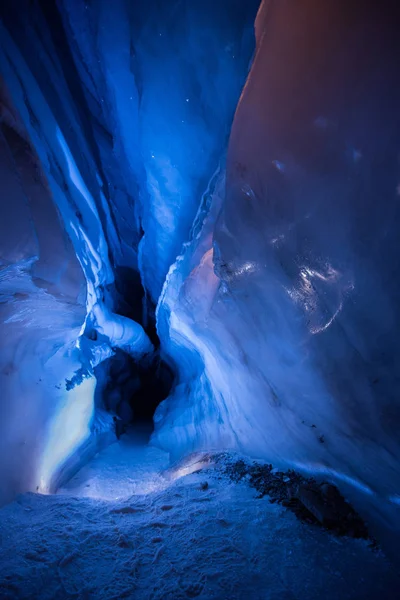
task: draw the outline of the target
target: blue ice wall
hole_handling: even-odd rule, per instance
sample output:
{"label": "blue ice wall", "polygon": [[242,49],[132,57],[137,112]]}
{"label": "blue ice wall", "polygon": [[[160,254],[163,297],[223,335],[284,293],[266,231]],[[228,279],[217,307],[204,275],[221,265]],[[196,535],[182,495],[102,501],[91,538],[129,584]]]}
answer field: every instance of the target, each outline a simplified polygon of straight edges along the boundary
{"label": "blue ice wall", "polygon": [[167,350],[181,366],[179,385],[157,412],[155,441],[177,454],[209,447],[230,447],[265,458],[274,463],[332,479],[351,497],[380,536],[398,548],[400,490],[399,317],[400,268],[399,237],[400,129],[399,20],[394,2],[375,3],[307,0],[294,3],[264,2],[256,20],[257,52],[237,109],[229,143],[225,186],[222,175],[211,196],[211,210],[201,230],[171,271],[158,309],[159,325]]}
{"label": "blue ice wall", "polygon": [[[143,328],[155,305],[170,267],[188,238],[203,192],[224,151],[233,116],[253,50],[253,22],[258,2],[156,2],[97,1],[88,3],[63,0],[58,3],[22,1],[16,4],[7,0],[1,5],[0,42],[0,70],[15,118],[10,121],[12,131],[18,130],[27,144],[29,158],[34,154],[41,183],[58,214],[57,226],[51,225],[47,212],[40,215],[31,232],[28,216],[19,220],[17,209],[4,222],[4,257],[18,240],[18,249],[4,265],[20,272],[22,257],[30,256],[25,267],[27,300],[37,305],[39,329],[31,332],[32,321],[20,318],[19,306],[12,304],[2,324],[6,336],[11,322],[20,322],[17,337],[27,348],[26,361],[13,361],[16,379],[23,377],[32,387],[43,379],[48,402],[36,408],[37,397],[34,393],[28,404],[44,417],[40,424],[34,421],[35,452],[43,458],[29,464],[31,477],[13,473],[19,488],[47,489],[56,469],[89,437],[91,432],[107,425],[94,410],[94,368],[118,348],[138,359],[153,348]],[[56,247],[63,230],[77,259],[74,272],[79,281],[72,305],[79,315],[72,325],[57,312],[49,312],[54,299],[70,295],[66,258]],[[42,328],[51,326],[59,333],[38,349],[39,365],[29,357]],[[18,384],[9,386],[3,400],[5,412],[20,405]],[[0,351],[6,362],[18,349],[12,342]],[[14,425],[8,425],[3,457],[14,436]],[[22,437],[30,427],[27,420],[19,421]],[[34,277],[46,291],[46,299],[32,282]],[[39,193],[32,199],[27,193],[30,210],[39,200]],[[10,468],[4,457],[3,471]],[[5,185],[2,208],[6,208]],[[142,294],[147,298],[142,311]]]}
{"label": "blue ice wall", "polygon": [[140,106],[139,110],[142,151],[146,173],[147,201],[143,208],[143,229],[145,234],[140,247],[144,282],[153,299],[157,301],[168,270],[186,242],[202,196],[226,146],[234,111],[243,85],[254,46],[253,24],[258,2],[224,1],[215,2],[195,0],[191,2],[159,2],[155,11],[152,3],[141,2],[135,12],[133,23],[139,18],[138,32],[135,50],[140,69]]}
{"label": "blue ice wall", "polygon": [[[0,154],[1,201],[0,206],[0,340],[0,504],[12,499],[15,495],[28,489],[35,490],[41,483],[41,466],[51,424],[56,417],[59,407],[67,405],[69,400],[65,387],[65,379],[71,377],[80,365],[75,349],[75,343],[86,314],[85,302],[86,290],[85,279],[72,245],[64,231],[37,155],[31,145],[28,133],[3,84],[0,93],[1,121]],[[76,423],[69,433],[68,441],[79,432],[80,423]]]}
{"label": "blue ice wall", "polygon": [[180,2],[109,2],[104,0],[88,3],[63,0],[57,6],[43,2],[33,6],[25,0],[17,6],[9,0],[4,3],[3,14],[5,28],[16,45],[53,115],[96,207],[118,285],[118,267],[140,270],[145,289],[153,303],[157,302],[168,269],[187,239],[201,197],[225,147],[237,101],[243,85],[254,46],[253,24],[259,1]]}
{"label": "blue ice wall", "polygon": [[[120,243],[125,253],[123,264],[133,267],[132,250],[138,250],[140,269],[145,289],[153,303],[157,302],[167,272],[187,239],[201,196],[225,146],[236,104],[242,88],[253,48],[253,24],[258,1],[244,3],[238,0],[167,2],[109,2],[105,0],[87,4],[64,0],[60,5],[69,43],[79,75],[84,96],[91,113],[92,127],[109,185],[113,190],[110,210],[115,216]],[[109,165],[110,156],[118,163]],[[139,246],[140,232],[144,234]]]}
{"label": "blue ice wall", "polygon": [[[1,407],[7,433],[2,439],[3,458],[13,449],[13,461],[2,460],[8,496],[39,481],[45,488],[58,464],[91,436],[94,379],[89,378],[70,395],[59,384],[84,365],[86,375],[118,347],[137,359],[152,348],[143,326],[157,301],[157,326],[163,354],[178,371],[177,386],[157,412],[155,441],[175,455],[202,448],[234,448],[335,480],[385,536],[400,530],[399,416],[399,218],[400,154],[398,17],[395,3],[335,0],[263,1],[256,23],[257,48],[249,77],[241,94],[253,48],[252,23],[258,3],[237,1],[123,2],[62,0],[58,3],[3,2],[0,44],[0,69],[4,81],[1,142],[4,198],[16,198],[2,220],[2,329],[9,343],[1,348],[2,375],[6,388]],[[239,95],[225,169],[222,157]],[[132,314],[116,314],[122,297]],[[125,287],[126,279],[137,277],[143,286]],[[27,455],[34,457],[22,474],[17,472]],[[21,193],[20,178],[30,181]],[[141,293],[147,297],[142,314]],[[69,235],[62,247],[62,230]]]}

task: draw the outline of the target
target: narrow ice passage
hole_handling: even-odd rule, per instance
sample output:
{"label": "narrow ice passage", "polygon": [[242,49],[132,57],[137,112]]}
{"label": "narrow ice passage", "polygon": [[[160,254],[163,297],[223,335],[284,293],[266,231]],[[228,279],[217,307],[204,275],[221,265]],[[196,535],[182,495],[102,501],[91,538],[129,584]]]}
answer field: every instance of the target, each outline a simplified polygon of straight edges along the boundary
{"label": "narrow ice passage", "polygon": [[[400,15],[396,0],[62,0],[2,0],[0,10],[0,597],[91,600],[121,598],[226,600],[398,599],[400,556],[400,94]],[[198,469],[192,457],[206,456]]]}

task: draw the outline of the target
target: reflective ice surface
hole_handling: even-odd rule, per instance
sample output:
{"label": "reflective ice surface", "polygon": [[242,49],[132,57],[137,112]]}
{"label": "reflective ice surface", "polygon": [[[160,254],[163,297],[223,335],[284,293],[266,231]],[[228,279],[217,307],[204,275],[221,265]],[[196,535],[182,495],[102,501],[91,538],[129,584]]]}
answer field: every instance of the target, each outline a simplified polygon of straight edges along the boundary
{"label": "reflective ice surface", "polygon": [[[334,479],[385,527],[399,520],[395,503],[400,487],[398,427],[399,423],[399,224],[400,138],[398,53],[399,45],[391,3],[382,8],[336,2],[320,3],[309,0],[297,5],[265,2],[256,20],[257,52],[236,113],[229,144],[226,180],[213,194],[211,211],[202,231],[171,270],[158,311],[160,334],[168,340],[168,350],[180,367],[181,379],[173,397],[159,407],[156,441],[173,452],[225,445]],[[182,345],[188,349],[183,359]]]}
{"label": "reflective ice surface", "polygon": [[[7,293],[1,289],[5,317],[1,319],[1,335],[9,341],[1,346],[1,364],[11,365],[12,377],[5,366],[4,426],[7,430],[0,473],[6,499],[22,489],[48,488],[57,470],[87,454],[89,431],[103,434],[113,421],[95,407],[94,368],[121,349],[136,361],[154,349],[144,329],[150,323],[167,271],[188,238],[202,193],[225,148],[235,107],[244,81],[254,45],[252,25],[258,2],[197,1],[180,8],[176,3],[107,1],[42,3],[4,1],[1,8],[0,53],[2,129],[8,132],[1,163],[13,182],[2,179],[1,265]],[[25,379],[29,394],[21,393],[19,378]],[[7,449],[16,446],[12,461]],[[30,452],[17,449],[28,443]],[[16,191],[21,178],[25,189]],[[32,409],[36,418],[26,419]]]}
{"label": "reflective ice surface", "polygon": [[[78,3],[64,0],[58,12],[43,5],[40,12],[9,9],[2,26],[0,65],[5,84],[4,121],[26,141],[38,165],[48,200],[54,202],[62,223],[39,230],[44,218],[55,221],[49,207],[32,219],[18,194],[21,219],[16,210],[4,221],[5,277],[24,296],[11,299],[7,287],[4,325],[24,322],[17,334],[22,341],[33,320],[17,302],[45,299],[45,306],[67,307],[52,323],[60,326],[59,337],[42,350],[40,356],[62,356],[57,377],[79,383],[118,348],[136,359],[153,349],[144,330],[157,303],[157,326],[163,356],[179,374],[172,395],[157,409],[154,442],[175,456],[197,449],[227,447],[335,479],[377,523],[396,528],[400,492],[399,451],[399,291],[400,105],[398,21],[392,0],[374,6],[364,2],[302,0],[296,3],[263,2],[256,23],[257,46],[251,70],[236,109],[225,166],[224,153],[232,119],[253,48],[251,26],[255,5],[229,2],[160,3],[155,13],[151,2]],[[3,359],[33,387],[32,348],[42,333],[34,333],[27,353],[17,355],[12,337]],[[126,271],[141,280],[144,296],[131,301],[132,315],[116,314]],[[35,322],[48,329],[47,313],[41,308]],[[56,424],[62,396],[55,391],[54,418]],[[76,412],[85,416],[78,428],[86,436],[88,411]],[[65,249],[57,245],[62,229],[69,234]],[[7,398],[19,397],[19,388],[11,385]],[[73,375],[77,355],[81,379]]]}

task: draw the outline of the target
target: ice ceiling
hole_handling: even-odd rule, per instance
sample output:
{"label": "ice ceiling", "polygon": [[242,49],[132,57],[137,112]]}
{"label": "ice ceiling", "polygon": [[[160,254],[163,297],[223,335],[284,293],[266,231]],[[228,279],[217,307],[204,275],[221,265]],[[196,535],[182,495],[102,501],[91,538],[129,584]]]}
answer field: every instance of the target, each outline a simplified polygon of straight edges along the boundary
{"label": "ice ceiling", "polygon": [[1,326],[1,502],[26,489],[50,490],[67,465],[79,461],[108,439],[112,422],[97,393],[108,358],[119,351],[143,364],[161,355],[175,373],[174,389],[156,411],[153,441],[175,457],[198,449],[229,448],[334,479],[386,533],[400,527],[399,360],[400,91],[398,19],[393,1],[300,0],[292,2],[225,0],[60,1],[55,3],[3,2],[0,30],[1,116],[0,320]]}

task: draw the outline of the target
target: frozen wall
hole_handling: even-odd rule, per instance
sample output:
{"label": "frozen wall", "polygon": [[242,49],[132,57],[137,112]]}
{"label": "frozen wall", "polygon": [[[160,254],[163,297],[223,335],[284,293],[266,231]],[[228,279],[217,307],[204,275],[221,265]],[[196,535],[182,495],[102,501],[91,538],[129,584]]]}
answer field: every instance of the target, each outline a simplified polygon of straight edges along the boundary
{"label": "frozen wall", "polygon": [[256,22],[257,50],[235,114],[225,169],[224,153],[231,122],[253,50],[252,25],[257,1],[123,2],[62,0],[58,4],[43,2],[3,3],[0,45],[0,70],[4,80],[2,128],[3,210],[9,208],[4,198],[14,199],[2,222],[2,326],[4,330],[1,357],[6,388],[0,405],[4,415],[3,460],[5,499],[20,489],[46,489],[58,467],[86,444],[92,433],[108,426],[94,411],[94,368],[118,348],[137,360],[153,349],[145,330],[157,305],[157,327],[163,355],[179,373],[173,394],[157,409],[154,441],[175,455],[202,448],[233,448],[336,480],[383,532],[396,531],[400,498],[399,446],[396,434],[400,419],[398,365],[399,252],[397,239],[400,174],[400,136],[397,16],[394,3],[335,0],[263,1]]}
{"label": "frozen wall", "polygon": [[[79,168],[97,205],[113,261],[117,288],[124,288],[127,271],[139,270],[150,305],[156,304],[167,272],[188,237],[201,195],[225,147],[237,101],[243,85],[254,46],[253,24],[259,0],[244,3],[240,0],[166,2],[141,0],[137,2],[99,0],[89,3],[63,0],[58,3],[58,10],[43,1],[41,11],[34,11],[33,19],[42,36],[32,39],[31,19],[29,6],[23,11],[10,7],[7,20],[19,36],[22,29],[29,35],[24,47],[26,58],[46,95],[57,110],[60,101],[48,87],[62,89],[68,97],[58,121],[70,125],[64,134]],[[58,73],[50,60],[45,65],[47,73],[43,73],[43,65],[30,56],[33,43],[41,53],[56,55],[59,64]],[[106,209],[99,200],[99,180],[106,200]]]}
{"label": "frozen wall", "polygon": [[[188,238],[203,192],[225,149],[232,118],[254,48],[253,23],[258,3],[236,1],[138,2],[98,0],[89,3],[64,0],[57,3],[4,0],[0,10],[0,70],[14,121],[10,130],[26,140],[28,160],[36,163],[33,179],[40,176],[41,186],[29,182],[17,204],[18,172],[26,168],[19,154],[15,157],[13,188],[2,182],[1,207],[7,216],[2,223],[2,276],[5,282],[2,327],[10,343],[0,345],[1,360],[12,365],[14,375],[0,400],[4,418],[3,454],[0,468],[2,500],[23,489],[48,490],[70,464],[75,468],[79,456],[87,456],[93,434],[109,430],[111,420],[95,407],[95,368],[119,349],[138,360],[153,349],[144,328],[152,328],[153,311],[169,268]],[[18,451],[19,440],[31,439],[28,451]],[[22,378],[29,389],[29,403],[19,382]],[[11,302],[11,296],[20,286],[22,296]],[[45,389],[42,395],[33,392],[40,383]],[[46,211],[35,209],[47,199]],[[11,170],[3,158],[4,171]],[[9,202],[16,210],[7,212]],[[25,461],[26,473],[20,470]]]}
{"label": "frozen wall", "polygon": [[380,531],[389,536],[399,526],[400,480],[398,427],[400,423],[399,366],[399,287],[400,95],[398,19],[393,2],[376,3],[304,0],[295,3],[264,1],[256,21],[257,49],[251,72],[237,108],[229,144],[225,187],[222,174],[210,198],[211,211],[193,240],[170,273],[158,310],[160,334],[170,355],[180,364],[180,382],[173,396],[158,408],[155,441],[177,454],[200,448],[226,446],[336,480]]}
{"label": "frozen wall", "polygon": [[183,242],[187,241],[203,193],[225,149],[235,108],[245,79],[254,47],[253,23],[259,2],[236,0],[196,0],[180,2],[141,2],[133,8],[132,21],[135,25],[135,57],[140,69],[140,101],[139,110],[142,156],[146,172],[147,199],[143,208],[142,224],[144,235],[140,247],[142,261],[141,269],[145,286],[154,302],[158,299],[169,268],[181,251]]}
{"label": "frozen wall", "polygon": [[37,156],[29,141],[27,133],[2,84],[0,105],[1,116],[0,152],[1,188],[0,219],[0,329],[1,343],[0,364],[1,410],[0,429],[0,503],[11,499],[15,494],[28,488],[33,489],[40,485],[39,471],[50,422],[58,406],[66,403],[65,390],[65,377],[72,377],[76,363],[72,356],[67,358],[68,348],[71,352],[85,317],[85,281],[73,248],[61,224]]}

